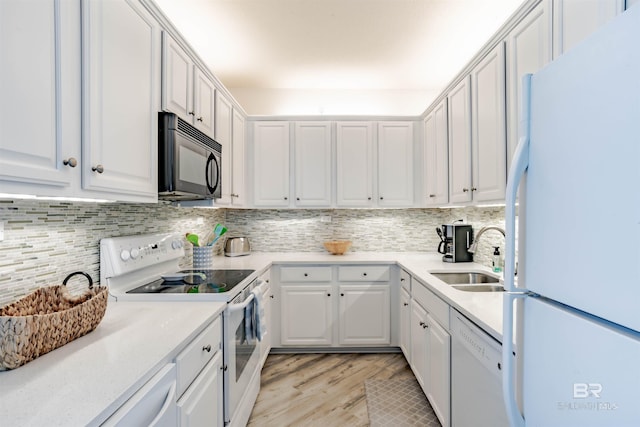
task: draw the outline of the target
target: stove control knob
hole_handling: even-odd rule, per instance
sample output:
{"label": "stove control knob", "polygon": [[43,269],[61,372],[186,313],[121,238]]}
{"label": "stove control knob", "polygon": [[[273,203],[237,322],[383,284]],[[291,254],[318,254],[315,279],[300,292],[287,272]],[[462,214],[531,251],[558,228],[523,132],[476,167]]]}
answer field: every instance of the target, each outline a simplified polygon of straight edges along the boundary
{"label": "stove control knob", "polygon": [[127,261],[129,260],[131,255],[129,251],[125,249],[121,251],[120,256],[121,260],[126,262]]}
{"label": "stove control knob", "polygon": [[140,253],[138,248],[133,248],[130,250],[130,254],[132,259],[136,259],[139,255],[139,253]]}

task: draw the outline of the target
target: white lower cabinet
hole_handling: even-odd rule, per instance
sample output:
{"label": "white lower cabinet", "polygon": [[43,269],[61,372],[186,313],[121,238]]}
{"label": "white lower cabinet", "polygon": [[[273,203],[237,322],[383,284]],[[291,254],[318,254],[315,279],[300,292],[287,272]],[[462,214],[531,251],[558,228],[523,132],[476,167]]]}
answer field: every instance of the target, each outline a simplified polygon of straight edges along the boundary
{"label": "white lower cabinet", "polygon": [[304,284],[300,285],[284,285],[280,287],[281,301],[281,345],[312,346],[329,346],[333,343],[332,325],[333,321],[332,284],[322,285]]}
{"label": "white lower cabinet", "polygon": [[414,300],[412,300],[411,305],[411,367],[421,387],[425,390],[428,379],[428,361],[429,339],[428,332],[426,328],[427,320],[427,311]]}
{"label": "white lower cabinet", "polygon": [[451,338],[450,334],[429,315],[427,316],[428,334],[428,381],[426,389],[426,394],[430,403],[442,425],[446,427],[450,424],[450,358]]}
{"label": "white lower cabinet", "polygon": [[391,322],[391,301],[390,266],[366,265],[364,266],[297,266],[276,268],[277,273],[273,275],[279,279],[280,284],[273,289],[275,300],[279,307],[280,338],[278,343],[282,346],[331,347],[376,346],[390,346],[392,341]]}
{"label": "white lower cabinet", "polygon": [[399,346],[408,362],[411,363],[411,305],[410,307],[411,299],[410,294],[403,288],[400,289],[399,310],[400,321],[399,324],[400,329],[399,336]]}
{"label": "white lower cabinet", "polygon": [[339,345],[390,345],[390,284],[359,285],[339,285],[339,322],[340,328]]}
{"label": "white lower cabinet", "polygon": [[177,403],[178,411],[179,425],[184,427],[213,426],[223,427],[223,397],[222,352],[218,351],[217,353],[206,366],[188,390],[184,394]]}

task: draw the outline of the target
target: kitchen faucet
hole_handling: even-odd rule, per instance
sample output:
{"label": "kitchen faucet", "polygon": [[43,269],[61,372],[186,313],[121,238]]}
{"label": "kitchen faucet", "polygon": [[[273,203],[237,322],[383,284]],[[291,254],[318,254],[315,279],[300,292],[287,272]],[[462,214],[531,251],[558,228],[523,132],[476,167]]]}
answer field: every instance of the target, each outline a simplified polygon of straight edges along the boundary
{"label": "kitchen faucet", "polygon": [[480,229],[480,230],[475,237],[474,241],[471,245],[467,250],[467,251],[471,253],[475,253],[477,249],[477,247],[479,240],[483,233],[484,233],[489,230],[494,230],[499,231],[506,239],[506,235],[505,230],[501,228],[496,226],[488,226]]}

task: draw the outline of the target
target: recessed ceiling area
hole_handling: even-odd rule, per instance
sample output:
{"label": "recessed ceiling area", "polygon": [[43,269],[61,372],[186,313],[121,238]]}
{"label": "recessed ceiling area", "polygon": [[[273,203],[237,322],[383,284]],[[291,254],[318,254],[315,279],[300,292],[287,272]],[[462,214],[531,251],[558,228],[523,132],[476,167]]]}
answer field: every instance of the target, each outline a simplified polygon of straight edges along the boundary
{"label": "recessed ceiling area", "polygon": [[249,115],[419,115],[500,27],[522,2],[521,0],[171,0],[154,0],[217,77],[228,89]]}

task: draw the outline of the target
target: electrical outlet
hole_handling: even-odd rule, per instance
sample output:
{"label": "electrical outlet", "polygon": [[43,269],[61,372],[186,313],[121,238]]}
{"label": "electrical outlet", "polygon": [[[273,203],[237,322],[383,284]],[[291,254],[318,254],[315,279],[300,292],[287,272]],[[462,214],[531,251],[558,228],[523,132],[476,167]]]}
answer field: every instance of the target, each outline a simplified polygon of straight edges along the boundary
{"label": "electrical outlet", "polygon": [[330,223],[332,221],[332,217],[330,216],[321,216],[320,218],[320,222],[326,223]]}
{"label": "electrical outlet", "polygon": [[4,221],[0,221],[0,241],[3,241],[4,239]]}

